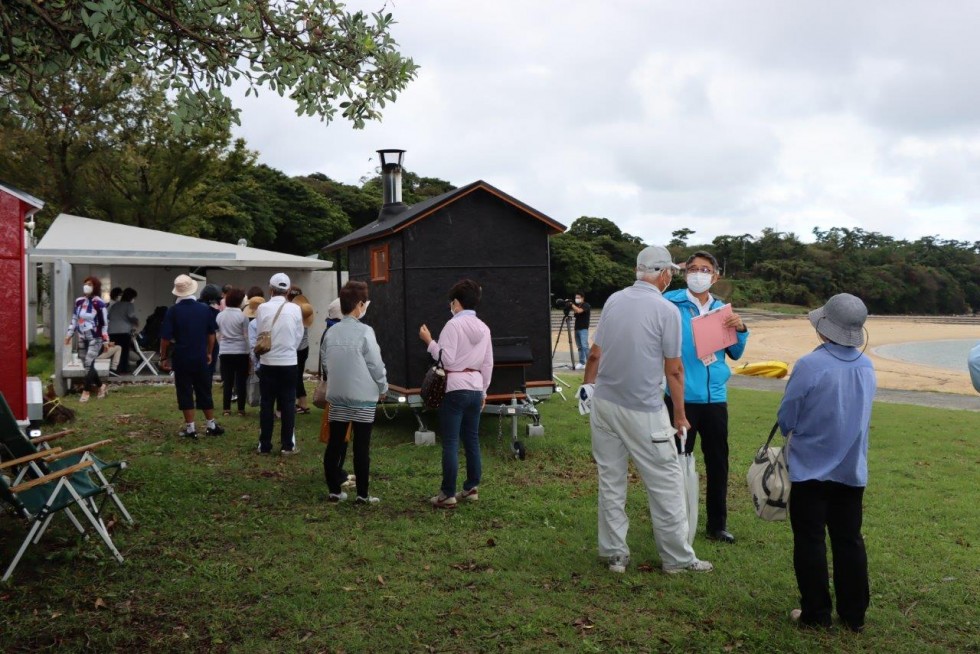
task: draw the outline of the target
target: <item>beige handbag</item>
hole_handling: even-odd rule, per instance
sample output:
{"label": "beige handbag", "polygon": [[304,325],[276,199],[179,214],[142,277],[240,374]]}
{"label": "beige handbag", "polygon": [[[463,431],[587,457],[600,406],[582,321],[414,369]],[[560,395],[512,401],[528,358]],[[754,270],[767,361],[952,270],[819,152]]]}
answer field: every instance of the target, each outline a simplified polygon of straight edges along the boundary
{"label": "beige handbag", "polygon": [[318,383],[313,393],[312,402],[317,408],[324,409],[327,407],[327,401],[326,397],[327,393],[327,381],[322,379]]}
{"label": "beige handbag", "polygon": [[286,303],[284,302],[277,311],[270,327],[270,331],[264,331],[258,334],[253,350],[256,356],[260,356],[270,351],[272,347],[272,331]]}

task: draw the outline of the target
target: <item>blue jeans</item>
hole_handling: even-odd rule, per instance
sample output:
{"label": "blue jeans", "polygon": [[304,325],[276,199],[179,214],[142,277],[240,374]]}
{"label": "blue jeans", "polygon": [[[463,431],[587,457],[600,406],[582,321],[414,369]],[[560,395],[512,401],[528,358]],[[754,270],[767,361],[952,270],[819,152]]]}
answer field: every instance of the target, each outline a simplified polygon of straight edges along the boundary
{"label": "blue jeans", "polygon": [[442,462],[443,474],[441,488],[442,493],[448,497],[455,496],[458,469],[459,443],[462,438],[466,461],[467,478],[462,487],[466,491],[478,486],[481,480],[481,456],[479,442],[479,425],[483,396],[481,392],[470,390],[459,390],[447,393],[439,409],[440,426],[442,439]]}
{"label": "blue jeans", "polygon": [[589,329],[582,329],[580,330],[575,330],[575,334],[579,357],[579,363],[584,365],[586,362],[589,350],[589,345],[588,341]]}

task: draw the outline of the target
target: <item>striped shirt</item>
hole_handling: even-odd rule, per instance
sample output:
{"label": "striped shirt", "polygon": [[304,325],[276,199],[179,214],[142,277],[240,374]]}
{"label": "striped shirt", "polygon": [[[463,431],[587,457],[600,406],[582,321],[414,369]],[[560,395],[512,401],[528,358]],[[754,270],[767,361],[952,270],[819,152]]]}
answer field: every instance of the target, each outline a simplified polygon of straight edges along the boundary
{"label": "striped shirt", "polygon": [[337,405],[330,405],[329,421],[346,423],[350,422],[367,423],[373,423],[375,419],[376,407],[356,407]]}

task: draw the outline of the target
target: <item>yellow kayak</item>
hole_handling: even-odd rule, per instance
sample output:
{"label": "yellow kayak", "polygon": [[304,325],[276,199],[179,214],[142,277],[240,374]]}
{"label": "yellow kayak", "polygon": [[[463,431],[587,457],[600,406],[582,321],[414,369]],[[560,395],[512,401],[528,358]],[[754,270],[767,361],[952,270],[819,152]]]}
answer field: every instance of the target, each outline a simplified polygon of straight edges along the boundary
{"label": "yellow kayak", "polygon": [[748,363],[735,368],[734,373],[744,375],[781,379],[788,374],[789,368],[788,364],[781,361],[772,360],[755,363]]}

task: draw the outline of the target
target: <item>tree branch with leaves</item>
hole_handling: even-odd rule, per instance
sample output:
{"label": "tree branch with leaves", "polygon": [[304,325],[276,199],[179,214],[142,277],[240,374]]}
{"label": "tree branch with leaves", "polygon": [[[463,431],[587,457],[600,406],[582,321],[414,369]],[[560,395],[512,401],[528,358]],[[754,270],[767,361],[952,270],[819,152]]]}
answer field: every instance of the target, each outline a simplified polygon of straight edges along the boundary
{"label": "tree branch with leaves", "polygon": [[233,83],[244,82],[249,96],[264,88],[292,98],[299,115],[316,115],[328,123],[339,114],[358,128],[381,117],[380,111],[416,77],[417,67],[412,60],[401,55],[391,33],[392,13],[349,11],[343,3],[326,0],[195,0],[191,2],[168,0],[8,0],[0,3],[0,111],[6,107],[11,94],[43,101],[38,91],[50,78],[79,67],[94,71],[120,71],[118,91],[124,90],[126,78],[150,71],[178,99],[170,119],[176,130],[191,133],[204,122],[230,120],[238,123],[238,112],[224,93]]}

